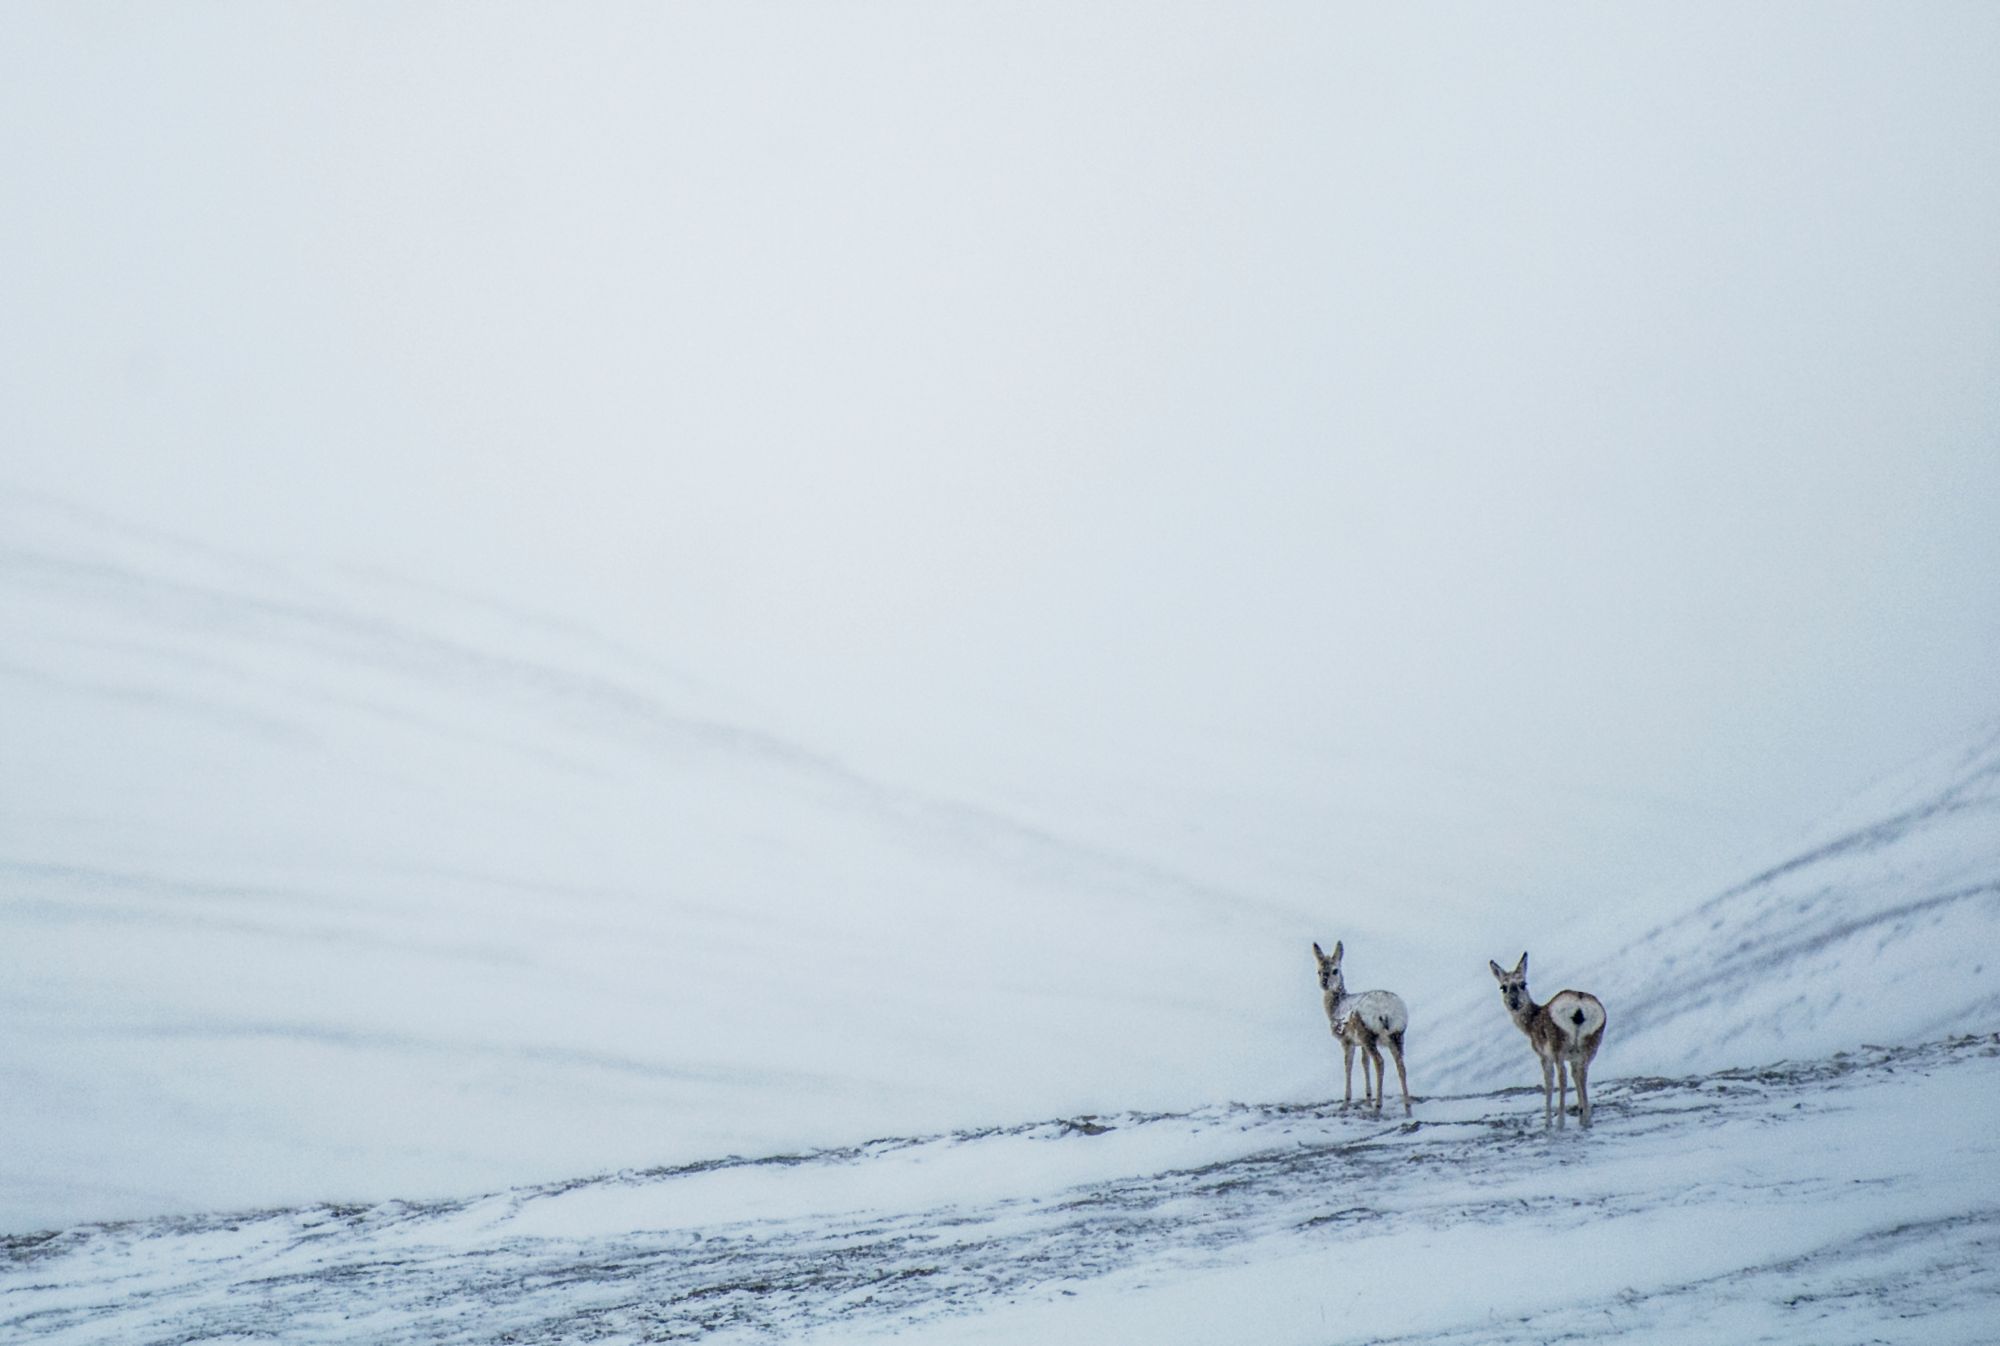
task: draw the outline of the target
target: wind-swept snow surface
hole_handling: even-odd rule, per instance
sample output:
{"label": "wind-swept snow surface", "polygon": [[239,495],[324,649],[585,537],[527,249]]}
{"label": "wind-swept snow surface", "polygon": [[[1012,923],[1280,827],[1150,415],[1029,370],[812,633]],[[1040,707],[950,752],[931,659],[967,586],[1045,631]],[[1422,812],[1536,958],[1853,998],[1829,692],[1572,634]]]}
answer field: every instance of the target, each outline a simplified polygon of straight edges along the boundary
{"label": "wind-swept snow surface", "polygon": [[0,1329],[50,1343],[230,1341],[420,1343],[726,1340],[1112,1341],[1301,1343],[1766,1340],[1988,1342],[2000,1321],[2000,1037],[1984,1037],[1679,1079],[1623,1078],[1600,1089],[1595,1130],[1545,1131],[1526,1091],[1430,1099],[1414,1123],[1320,1106],[1224,1107],[1177,1115],[1129,1115],[871,1144],[850,1149],[632,1173],[453,1202],[329,1207],[95,1227],[7,1241]]}

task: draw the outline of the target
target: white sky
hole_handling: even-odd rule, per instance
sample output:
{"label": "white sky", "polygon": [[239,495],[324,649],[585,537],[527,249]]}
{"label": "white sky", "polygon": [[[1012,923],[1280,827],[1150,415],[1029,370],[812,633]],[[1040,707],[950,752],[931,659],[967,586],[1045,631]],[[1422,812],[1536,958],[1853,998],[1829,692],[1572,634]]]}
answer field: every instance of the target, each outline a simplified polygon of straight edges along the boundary
{"label": "white sky", "polygon": [[1080,4],[1035,5],[12,5],[0,26],[0,481],[241,548],[377,566],[570,614],[700,672],[859,713],[871,699],[933,725],[1028,704],[1079,720],[1115,715],[1166,738],[1197,721],[1790,819],[2000,708],[2000,8],[1982,4],[1564,7]]}

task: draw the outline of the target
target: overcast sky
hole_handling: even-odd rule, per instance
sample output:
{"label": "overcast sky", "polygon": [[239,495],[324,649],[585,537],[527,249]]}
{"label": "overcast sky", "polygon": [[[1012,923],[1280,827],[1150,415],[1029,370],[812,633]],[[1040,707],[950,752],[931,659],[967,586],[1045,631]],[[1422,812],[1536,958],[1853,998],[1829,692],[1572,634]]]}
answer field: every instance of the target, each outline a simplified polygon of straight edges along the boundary
{"label": "overcast sky", "polygon": [[1820,804],[2000,710],[2000,12],[1992,4],[1601,7],[1063,4],[521,5],[11,4],[0,20],[0,481],[254,552],[373,566],[572,615],[700,673],[795,698],[869,698],[942,722],[1008,705],[1121,717],[1169,737],[1195,721],[1772,814]]}

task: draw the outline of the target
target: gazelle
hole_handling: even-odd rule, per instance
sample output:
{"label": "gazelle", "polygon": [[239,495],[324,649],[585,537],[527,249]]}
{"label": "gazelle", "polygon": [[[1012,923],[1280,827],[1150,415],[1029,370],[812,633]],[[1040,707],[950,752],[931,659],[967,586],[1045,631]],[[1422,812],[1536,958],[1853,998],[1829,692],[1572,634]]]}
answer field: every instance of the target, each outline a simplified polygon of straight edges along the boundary
{"label": "gazelle", "polygon": [[[1333,1035],[1342,1042],[1346,1079],[1346,1104],[1352,1102],[1352,1065],[1357,1047],[1363,1052],[1364,1104],[1372,1099],[1379,1113],[1385,1091],[1384,1064],[1379,1045],[1386,1043],[1396,1063],[1406,1115],[1411,1111],[1404,1057],[1404,1037],[1408,1022],[1407,1008],[1401,998],[1390,991],[1374,990],[1350,996],[1345,989],[1341,965],[1345,947],[1339,941],[1329,957],[1315,941],[1313,947],[1324,1004]],[[1374,1072],[1371,1090],[1370,1061]]]}
{"label": "gazelle", "polygon": [[1511,973],[1489,959],[1489,965],[1512,1019],[1528,1038],[1540,1062],[1544,1081],[1546,1127],[1550,1119],[1551,1096],[1560,1081],[1561,1097],[1555,1102],[1555,1125],[1562,1126],[1567,1107],[1567,1085],[1572,1074],[1575,1080],[1581,1126],[1591,1126],[1591,1110],[1587,1088],[1588,1069],[1603,1039],[1607,1018],[1603,1004],[1593,995],[1572,990],[1561,991],[1545,1005],[1536,1004],[1527,989],[1527,955],[1525,951]]}

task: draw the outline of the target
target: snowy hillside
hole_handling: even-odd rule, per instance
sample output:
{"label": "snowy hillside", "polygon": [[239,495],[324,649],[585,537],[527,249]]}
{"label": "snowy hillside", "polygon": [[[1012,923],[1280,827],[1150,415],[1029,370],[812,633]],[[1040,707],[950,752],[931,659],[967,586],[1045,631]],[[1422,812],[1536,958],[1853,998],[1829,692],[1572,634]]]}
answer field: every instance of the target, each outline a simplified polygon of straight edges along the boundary
{"label": "snowy hillside", "polygon": [[[1535,947],[1540,990],[1587,980],[1609,1001],[1614,1022],[1599,1075],[1688,1071],[1992,1027],[1996,978],[1981,935],[1996,914],[1995,745],[1933,764],[1865,800],[1828,841],[1606,959],[1605,911],[1565,948],[1532,935],[1533,904],[1498,902],[1469,877],[1541,828],[1496,804],[1486,834],[1422,839],[1446,815],[1483,816],[1482,795],[1412,768],[1387,804],[1358,766],[1179,735],[1143,755],[1017,743],[1010,772],[889,751],[864,770],[807,743],[782,717],[573,626],[382,577],[291,570],[128,528],[33,497],[1,498],[0,963],[10,1030],[0,1041],[0,1229],[310,1201],[442,1197],[592,1172],[1081,1112],[1325,1097],[1337,1070],[1310,973],[1308,940],[1346,938],[1356,981],[1397,986],[1413,1003],[1412,1084],[1418,1094],[1522,1082],[1532,1067],[1485,981],[1483,958]],[[1076,766],[1037,783],[1035,762]]]}
{"label": "snowy hillside", "polygon": [[928,1342],[1544,1343],[1556,1340],[1988,1343],[2000,1321],[2000,1036],[1678,1079],[1624,1077],[1601,1087],[1596,1130],[1546,1133],[1523,1091],[1429,1099],[1414,1123],[1314,1106],[1242,1106],[979,1131],[775,1158],[634,1172],[465,1200],[301,1209],[116,1225],[6,1240],[0,1270],[0,1326],[12,1339],[139,1346],[188,1341],[478,1343],[919,1339]]}
{"label": "snowy hillside", "polygon": [[[1168,836],[1171,788],[1122,813],[1084,784],[1013,794],[972,772],[861,769],[781,728],[782,718],[580,629],[374,576],[302,575],[10,497],[0,558],[9,714],[0,718],[0,942],[5,1002],[0,1332],[54,1342],[810,1339],[1267,1341],[1841,1339],[1987,1341],[1998,1321],[2000,990],[1988,952],[2000,910],[2000,734],[1988,733],[1861,796],[1803,851],[1627,942],[1604,910],[1551,942],[1524,921],[1540,993],[1583,983],[1611,1008],[1592,1134],[1542,1132],[1530,1058],[1483,973],[1489,930],[1446,902],[1335,904],[1316,892],[1327,855],[1297,842],[1256,860],[1254,807],[1198,836]],[[1358,974],[1411,992],[1413,1121],[1330,1106],[1337,1069],[1304,953],[1310,937],[1347,937]]]}
{"label": "snowy hillside", "polygon": [[[1613,1017],[1599,1068],[1607,1073],[1674,1073],[1824,1054],[1860,1045],[1924,1042],[1952,1032],[1987,1031],[2000,1024],[2000,764],[2000,731],[1993,731],[1934,755],[1856,798],[1815,843],[1602,957],[1531,933],[1533,988],[1544,999],[1567,985],[1598,990]],[[1431,1069],[1462,1087],[1521,1078],[1520,1063],[1497,1057],[1492,1045],[1512,1034],[1491,991],[1448,1018]],[[1510,965],[1517,948],[1493,951]]]}
{"label": "snowy hillside", "polygon": [[1295,927],[1231,895],[932,794],[874,783],[825,755],[757,727],[754,709],[581,630],[383,579],[290,571],[123,528],[31,498],[6,497],[0,525],[0,970],[9,1031],[0,1037],[0,1076],[14,1105],[0,1114],[0,1228],[276,1202],[457,1193],[611,1167],[810,1144],[1052,1111],[1260,1096],[1296,1055],[1298,987],[1268,978],[1265,951]]}

